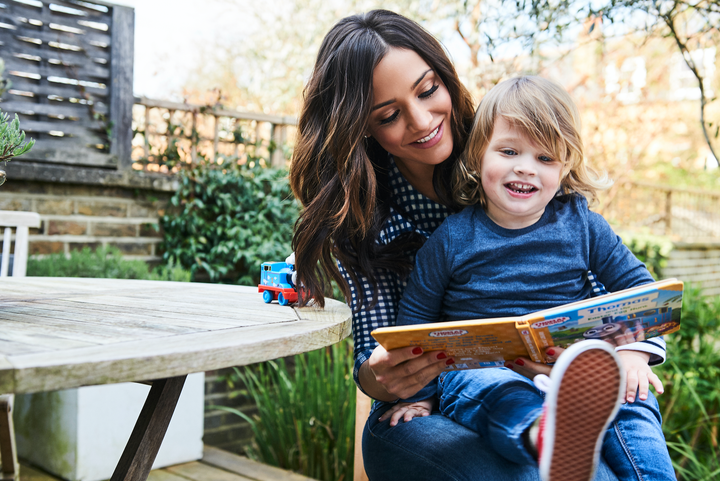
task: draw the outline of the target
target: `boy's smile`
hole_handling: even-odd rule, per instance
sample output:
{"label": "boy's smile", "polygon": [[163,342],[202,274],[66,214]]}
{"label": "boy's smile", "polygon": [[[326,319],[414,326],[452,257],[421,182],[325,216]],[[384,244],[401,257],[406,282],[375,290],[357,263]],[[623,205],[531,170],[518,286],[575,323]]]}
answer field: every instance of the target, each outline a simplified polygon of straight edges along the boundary
{"label": "boy's smile", "polygon": [[502,227],[510,229],[520,229],[532,225],[540,219],[547,205],[555,195],[560,186],[560,177],[563,164],[529,139],[502,117],[498,117],[495,121],[493,133],[482,160],[480,170],[482,186],[487,202],[486,211],[491,220]]}

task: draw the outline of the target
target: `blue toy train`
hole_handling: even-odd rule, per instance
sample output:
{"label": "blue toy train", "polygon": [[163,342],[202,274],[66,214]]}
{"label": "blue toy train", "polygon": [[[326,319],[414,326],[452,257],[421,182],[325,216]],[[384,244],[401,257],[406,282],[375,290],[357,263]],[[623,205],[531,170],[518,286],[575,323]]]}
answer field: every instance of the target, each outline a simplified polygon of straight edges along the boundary
{"label": "blue toy train", "polygon": [[297,302],[298,296],[294,276],[295,272],[294,255],[285,260],[287,262],[266,262],[261,265],[261,280],[257,291],[263,294],[263,299],[265,303],[270,303],[276,298],[279,304],[283,306]]}

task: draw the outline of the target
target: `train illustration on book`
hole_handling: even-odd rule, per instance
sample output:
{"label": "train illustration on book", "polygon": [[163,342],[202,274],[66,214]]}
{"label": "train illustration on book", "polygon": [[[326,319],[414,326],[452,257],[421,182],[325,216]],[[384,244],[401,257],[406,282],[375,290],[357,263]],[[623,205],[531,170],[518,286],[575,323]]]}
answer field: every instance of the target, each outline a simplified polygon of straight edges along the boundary
{"label": "train illustration on book", "polygon": [[258,292],[263,294],[264,303],[270,303],[275,299],[282,307],[298,301],[298,294],[296,286],[296,274],[294,262],[294,253],[284,262],[264,262],[261,266],[261,279],[258,288]]}

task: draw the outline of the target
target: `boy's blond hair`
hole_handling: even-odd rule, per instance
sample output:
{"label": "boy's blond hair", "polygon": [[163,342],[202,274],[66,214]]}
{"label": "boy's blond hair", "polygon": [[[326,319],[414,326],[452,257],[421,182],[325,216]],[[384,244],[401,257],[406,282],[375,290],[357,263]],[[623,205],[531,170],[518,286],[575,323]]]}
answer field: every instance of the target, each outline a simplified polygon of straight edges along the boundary
{"label": "boy's blond hair", "polygon": [[591,204],[597,200],[596,191],[608,188],[612,183],[605,174],[601,175],[586,164],[581,136],[581,122],[577,107],[565,89],[554,81],[534,76],[524,76],[503,81],[488,92],[479,104],[464,152],[454,168],[454,198],[459,204],[470,205],[479,203],[486,208],[486,198],[481,184],[480,169],[482,160],[492,136],[496,118],[502,117],[531,141],[544,150],[554,159],[558,159],[563,165],[560,187],[562,193],[574,192],[585,196]]}

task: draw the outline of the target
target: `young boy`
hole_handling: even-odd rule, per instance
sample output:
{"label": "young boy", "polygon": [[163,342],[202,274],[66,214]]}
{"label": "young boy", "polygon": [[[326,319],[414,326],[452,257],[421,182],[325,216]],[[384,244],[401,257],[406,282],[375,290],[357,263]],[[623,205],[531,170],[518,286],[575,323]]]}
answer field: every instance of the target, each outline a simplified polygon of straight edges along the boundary
{"label": "young boy", "polygon": [[[456,165],[456,200],[470,207],[444,221],[418,253],[398,314],[398,325],[453,320],[517,316],[590,297],[592,288],[588,270],[611,292],[654,281],[650,274],[622,243],[602,217],[588,210],[587,202],[608,183],[585,164],[577,109],[567,92],[554,82],[536,77],[522,77],[502,82],[486,95],[479,106],[463,159]],[[634,343],[615,353],[608,343],[587,340],[568,349],[554,366],[542,417],[544,396],[531,382],[509,369],[494,369],[446,372],[406,403],[400,403],[383,416],[395,422],[429,414],[436,405],[444,415],[490,439],[499,454],[516,463],[540,462],[541,475],[545,478],[575,480],[592,479],[601,448],[609,465],[621,479],[675,479],[660,424],[656,400],[647,392],[648,382],[662,393],[662,383],[647,365],[658,344]],[[639,402],[626,404],[614,422],[627,380],[627,399],[633,401],[639,385]]]}

